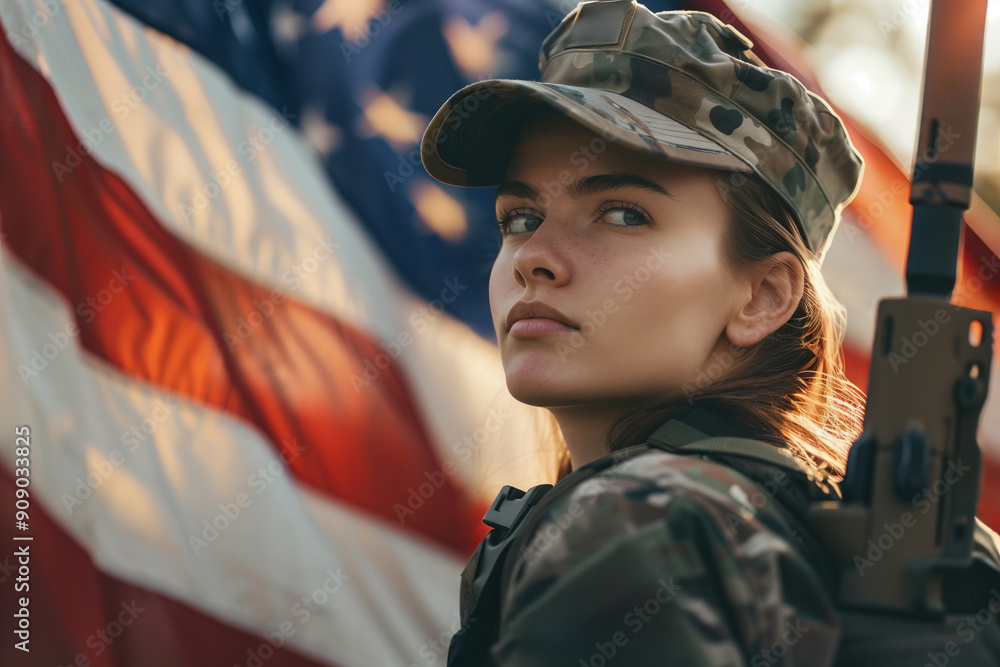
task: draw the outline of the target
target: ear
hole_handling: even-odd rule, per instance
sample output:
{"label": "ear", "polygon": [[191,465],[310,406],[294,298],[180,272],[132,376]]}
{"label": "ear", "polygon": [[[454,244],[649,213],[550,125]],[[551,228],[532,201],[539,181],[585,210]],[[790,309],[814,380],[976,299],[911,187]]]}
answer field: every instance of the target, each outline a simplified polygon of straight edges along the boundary
{"label": "ear", "polygon": [[741,347],[752,346],[782,326],[794,313],[802,297],[804,289],[804,270],[798,258],[792,252],[782,251],[763,260],[756,271],[750,274],[750,296],[727,325],[726,333],[731,343]]}

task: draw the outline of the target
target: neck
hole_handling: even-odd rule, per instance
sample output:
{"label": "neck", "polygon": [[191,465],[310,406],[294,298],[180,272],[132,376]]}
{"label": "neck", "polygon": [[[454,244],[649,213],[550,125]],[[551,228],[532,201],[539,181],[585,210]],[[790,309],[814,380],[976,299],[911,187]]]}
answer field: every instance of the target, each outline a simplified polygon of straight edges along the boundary
{"label": "neck", "polygon": [[597,406],[590,404],[572,406],[549,408],[558,423],[569,452],[574,470],[608,454],[608,433],[614,422],[634,407],[634,404],[619,406]]}
{"label": "neck", "polygon": [[[553,408],[549,408],[559,425],[568,448],[574,470],[608,454],[608,434],[612,425],[621,417],[636,406],[631,402],[627,404],[596,406],[592,404]],[[748,438],[759,438],[755,429],[728,414],[724,409],[697,406],[679,410],[673,417],[679,419],[711,436],[725,435]]]}

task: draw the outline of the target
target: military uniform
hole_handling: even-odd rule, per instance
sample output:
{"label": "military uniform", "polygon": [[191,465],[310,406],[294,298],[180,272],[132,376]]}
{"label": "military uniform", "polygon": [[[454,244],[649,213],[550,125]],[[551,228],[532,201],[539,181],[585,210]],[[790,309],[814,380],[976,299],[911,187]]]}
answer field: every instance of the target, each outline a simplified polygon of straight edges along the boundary
{"label": "military uniform", "polygon": [[[611,660],[624,665],[831,665],[840,630],[825,580],[813,565],[826,562],[821,550],[811,543],[786,505],[815,499],[824,492],[802,475],[766,463],[672,453],[648,443],[624,449],[579,468],[557,484],[524,525],[502,568],[496,640],[489,651],[496,665],[602,665]],[[713,436],[753,437],[748,428],[708,409],[694,408],[680,419]],[[474,585],[483,545],[462,574],[461,615],[464,629],[489,617],[491,610],[477,609]]]}
{"label": "military uniform", "polygon": [[540,502],[522,509],[508,530],[496,523],[461,573],[461,628],[450,645],[448,667],[602,666],[607,665],[748,666],[920,667],[982,667],[995,664],[1000,649],[1000,537],[978,520],[972,565],[962,578],[949,581],[952,611],[937,619],[915,619],[863,610],[835,609],[837,567],[813,529],[801,520],[809,503],[834,497],[823,478],[792,463],[775,448],[771,462],[724,451],[673,450],[658,433],[679,422],[715,439],[756,437],[751,429],[719,412],[696,406],[656,430],[646,443],[615,452],[579,468],[550,489],[538,486]]}

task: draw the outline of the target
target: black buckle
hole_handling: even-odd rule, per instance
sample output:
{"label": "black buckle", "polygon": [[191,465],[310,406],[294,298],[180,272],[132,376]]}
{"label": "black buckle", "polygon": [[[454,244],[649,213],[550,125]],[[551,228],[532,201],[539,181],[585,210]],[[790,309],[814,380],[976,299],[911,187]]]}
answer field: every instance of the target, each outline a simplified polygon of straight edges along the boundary
{"label": "black buckle", "polygon": [[483,518],[483,522],[492,528],[501,530],[507,533],[517,526],[531,508],[552,488],[552,484],[541,484],[531,488],[526,492],[509,485],[505,485],[498,494]]}
{"label": "black buckle", "polygon": [[527,492],[508,485],[502,488],[484,516],[483,522],[493,529],[482,542],[479,562],[472,586],[473,593],[478,600],[489,581],[498,581],[505,554],[513,540],[515,534],[514,530],[524,518],[530,509],[552,488],[552,484],[542,484],[530,488]]}

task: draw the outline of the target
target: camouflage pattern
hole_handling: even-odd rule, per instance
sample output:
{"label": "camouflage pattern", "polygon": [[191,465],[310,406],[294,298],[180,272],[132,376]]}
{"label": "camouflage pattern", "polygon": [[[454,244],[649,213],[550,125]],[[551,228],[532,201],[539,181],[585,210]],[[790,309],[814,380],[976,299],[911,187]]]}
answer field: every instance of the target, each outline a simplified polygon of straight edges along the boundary
{"label": "camouflage pattern", "polygon": [[[775,502],[773,489],[756,483],[730,467],[700,457],[679,455],[641,445],[608,455],[617,461],[578,484],[572,475],[557,484],[573,486],[538,514],[537,520],[526,526],[519,550],[510,553],[500,615],[499,639],[490,650],[497,666],[655,665],[714,666],[832,665],[840,630],[832,603],[812,566],[801,554],[796,535]],[[462,617],[466,620],[476,600],[468,595],[474,568],[463,572]]]}
{"label": "camouflage pattern", "polygon": [[808,245],[821,263],[839,221],[842,208],[857,194],[864,163],[839,118],[825,101],[807,90],[793,75],[759,65],[748,38],[708,13],[689,11],[652,12],[631,0],[608,0],[580,3],[543,42],[540,57],[541,82],[496,79],[475,83],[455,93],[433,117],[424,135],[420,152],[429,175],[449,184],[471,186],[497,185],[503,180],[515,133],[526,115],[542,104],[555,108],[610,141],[672,161],[759,175],[790,205]]}

